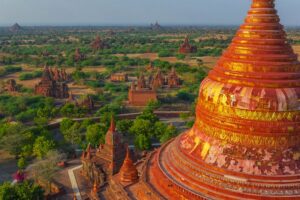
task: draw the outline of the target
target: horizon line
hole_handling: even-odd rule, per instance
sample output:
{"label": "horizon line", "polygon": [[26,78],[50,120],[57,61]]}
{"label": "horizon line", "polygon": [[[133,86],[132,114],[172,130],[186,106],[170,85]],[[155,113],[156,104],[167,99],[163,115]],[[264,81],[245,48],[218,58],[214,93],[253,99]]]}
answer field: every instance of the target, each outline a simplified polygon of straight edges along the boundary
{"label": "horizon line", "polygon": [[[0,24],[0,28],[5,28],[10,27],[17,23],[17,25],[18,24],[22,27],[148,27],[152,24],[155,24],[153,23],[105,23],[102,24],[100,23],[56,23],[58,24],[52,23],[24,23],[23,25],[20,23],[16,22],[16,23],[10,24],[5,23]],[[178,23],[158,23],[163,27],[173,27],[180,26],[184,27],[193,26],[206,27],[204,26],[219,27],[236,27],[241,25],[239,24],[198,24]],[[289,24],[291,25],[283,25],[286,27],[300,27],[300,25],[295,25]]]}

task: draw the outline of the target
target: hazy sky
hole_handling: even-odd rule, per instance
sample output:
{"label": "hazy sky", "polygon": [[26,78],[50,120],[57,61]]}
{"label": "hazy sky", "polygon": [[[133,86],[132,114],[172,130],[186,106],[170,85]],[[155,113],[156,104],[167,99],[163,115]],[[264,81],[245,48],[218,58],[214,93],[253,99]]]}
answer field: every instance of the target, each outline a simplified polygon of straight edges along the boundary
{"label": "hazy sky", "polygon": [[[148,24],[157,20],[162,24],[174,24],[227,25],[233,25],[240,24],[243,19],[252,0],[0,0],[0,25],[10,25],[17,22],[21,25],[94,25],[117,24],[121,25],[134,24]],[[277,0],[277,8],[281,16],[283,25],[300,25],[300,0]]]}

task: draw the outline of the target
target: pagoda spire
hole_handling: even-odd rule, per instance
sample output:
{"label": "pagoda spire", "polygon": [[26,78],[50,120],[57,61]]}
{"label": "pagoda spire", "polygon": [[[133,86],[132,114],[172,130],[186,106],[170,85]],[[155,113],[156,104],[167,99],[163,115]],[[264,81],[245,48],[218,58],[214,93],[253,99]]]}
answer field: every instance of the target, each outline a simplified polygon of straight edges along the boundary
{"label": "pagoda spire", "polygon": [[120,136],[116,130],[116,126],[113,114],[111,117],[111,119],[110,126],[106,134],[105,139],[105,144],[112,145],[112,146],[117,145],[121,142]]}
{"label": "pagoda spire", "polygon": [[96,194],[98,193],[98,185],[96,181],[94,181],[92,192]]}
{"label": "pagoda spire", "polygon": [[44,66],[44,68],[42,78],[44,80],[51,80],[52,78],[51,79],[51,74],[50,69],[47,64]]}
{"label": "pagoda spire", "polygon": [[132,183],[137,181],[138,179],[138,172],[135,165],[134,164],[131,157],[130,152],[128,145],[127,146],[126,153],[126,157],[125,158],[122,166],[120,170],[120,180],[123,182]]}
{"label": "pagoda spire", "polygon": [[86,150],[86,154],[85,158],[90,159],[91,159],[91,147],[90,143],[89,143]]}
{"label": "pagoda spire", "polygon": [[223,54],[216,66],[209,74],[209,78],[213,80],[231,84],[229,83],[239,84],[244,86],[271,87],[298,87],[300,84],[299,63],[297,57],[287,39],[283,26],[279,23],[280,19],[274,6],[274,0],[254,0],[243,25],[242,24],[228,49]]}
{"label": "pagoda spire", "polygon": [[[179,196],[186,199],[300,199],[299,183],[300,171],[300,161],[299,157],[300,149],[300,63],[297,56],[288,42],[284,28],[280,23],[280,19],[275,8],[274,0],[253,0],[244,22],[240,27],[228,48],[224,52],[215,66],[201,84],[197,101],[195,122],[192,128],[161,148],[156,154],[149,172],[152,176],[161,178],[150,182],[160,193],[166,195],[166,199],[175,199]],[[170,183],[177,186],[170,188],[164,187]]]}
{"label": "pagoda spire", "polygon": [[109,126],[109,131],[114,132],[116,131],[116,125],[114,120],[114,116],[112,114],[111,118],[110,127]]}

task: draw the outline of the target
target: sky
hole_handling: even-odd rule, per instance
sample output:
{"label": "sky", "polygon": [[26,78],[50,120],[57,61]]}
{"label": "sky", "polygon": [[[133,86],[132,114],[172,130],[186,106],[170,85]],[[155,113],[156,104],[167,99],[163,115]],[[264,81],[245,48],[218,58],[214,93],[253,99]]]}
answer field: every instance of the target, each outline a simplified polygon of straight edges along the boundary
{"label": "sky", "polygon": [[[237,25],[242,22],[251,3],[251,0],[0,0],[0,25],[7,26],[17,22],[21,25],[145,25],[157,21],[163,25]],[[287,26],[300,26],[300,0],[277,0],[277,8],[281,17],[283,24]]]}

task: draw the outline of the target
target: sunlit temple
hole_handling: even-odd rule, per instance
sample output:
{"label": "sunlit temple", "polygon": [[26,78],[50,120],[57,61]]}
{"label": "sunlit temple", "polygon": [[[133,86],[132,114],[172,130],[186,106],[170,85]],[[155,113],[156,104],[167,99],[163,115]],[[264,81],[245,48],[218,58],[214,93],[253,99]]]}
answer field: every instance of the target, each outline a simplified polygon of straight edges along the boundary
{"label": "sunlit temple", "polygon": [[254,0],[243,25],[241,25],[229,48],[225,51],[215,67],[201,84],[196,111],[196,120],[192,129],[184,133],[158,150],[151,159],[148,171],[150,184],[159,195],[166,199],[300,199],[300,193],[300,145],[299,127],[300,65],[296,55],[287,41],[285,32],[274,7],[274,0]]}

